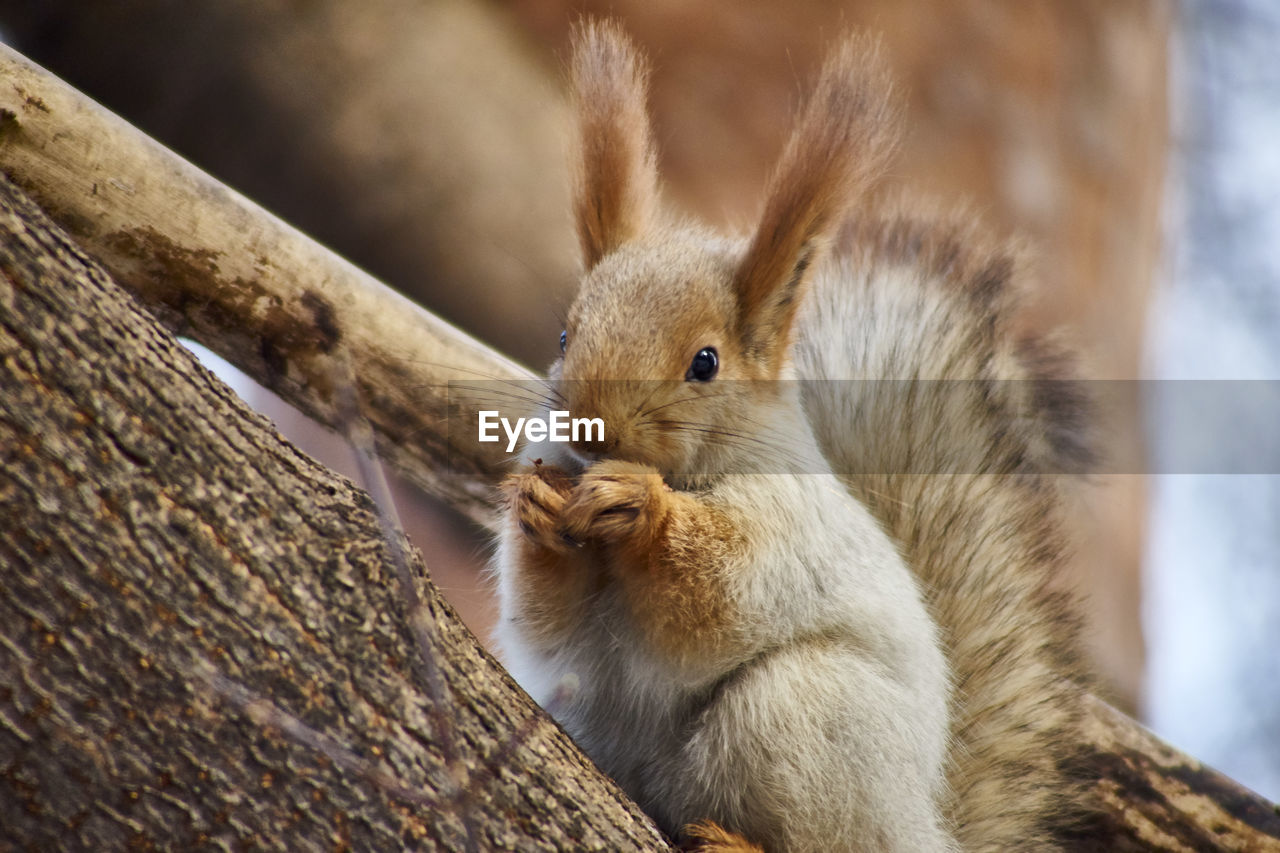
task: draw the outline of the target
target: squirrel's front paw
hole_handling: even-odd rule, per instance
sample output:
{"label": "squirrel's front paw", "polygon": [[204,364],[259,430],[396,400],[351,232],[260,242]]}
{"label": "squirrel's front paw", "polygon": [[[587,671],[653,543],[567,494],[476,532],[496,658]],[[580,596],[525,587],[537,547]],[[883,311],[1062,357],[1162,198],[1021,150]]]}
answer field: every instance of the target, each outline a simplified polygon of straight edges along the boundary
{"label": "squirrel's front paw", "polygon": [[666,495],[671,491],[656,470],[648,466],[627,462],[609,460],[595,464],[584,473],[560,513],[560,532],[572,540],[583,542],[590,540],[617,541],[624,539],[651,538],[657,535],[666,514]]}
{"label": "squirrel's front paw", "polygon": [[565,471],[553,466],[535,466],[522,472],[509,476],[502,485],[513,518],[523,534],[536,544],[555,551],[564,551],[573,545],[565,541],[558,529],[561,512],[573,488],[573,480]]}

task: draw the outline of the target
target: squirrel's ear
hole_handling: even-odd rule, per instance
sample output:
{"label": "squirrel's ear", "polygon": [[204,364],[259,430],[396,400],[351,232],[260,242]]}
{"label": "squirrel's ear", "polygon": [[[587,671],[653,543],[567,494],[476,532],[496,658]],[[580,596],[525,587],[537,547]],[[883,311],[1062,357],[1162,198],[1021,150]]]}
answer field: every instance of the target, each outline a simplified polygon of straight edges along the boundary
{"label": "squirrel's ear", "polygon": [[776,368],[788,346],[791,326],[808,271],[833,239],[853,203],[883,169],[897,140],[898,116],[891,102],[892,86],[880,60],[878,43],[863,37],[846,37],[826,60],[815,89],[802,112],[771,179],[763,215],[735,277],[740,327],[749,354]]}
{"label": "squirrel's ear", "polygon": [[615,23],[608,21],[588,21],[578,25],[574,32],[571,82],[579,123],[574,194],[574,207],[577,229],[586,267],[591,268],[606,254],[650,228],[657,208],[657,178],[656,161],[646,106],[647,64]]}

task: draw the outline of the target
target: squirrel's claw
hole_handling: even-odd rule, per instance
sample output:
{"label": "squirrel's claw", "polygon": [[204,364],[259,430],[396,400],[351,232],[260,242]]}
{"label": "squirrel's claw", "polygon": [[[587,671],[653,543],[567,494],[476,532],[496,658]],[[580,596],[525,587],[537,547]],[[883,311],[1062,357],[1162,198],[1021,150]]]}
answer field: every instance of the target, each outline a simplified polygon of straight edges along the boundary
{"label": "squirrel's claw", "polygon": [[510,508],[510,514],[523,534],[537,545],[556,551],[562,551],[577,544],[565,540],[557,531],[560,515],[572,488],[573,480],[560,469],[549,466],[537,466],[531,470],[509,476],[504,482],[502,488]]}

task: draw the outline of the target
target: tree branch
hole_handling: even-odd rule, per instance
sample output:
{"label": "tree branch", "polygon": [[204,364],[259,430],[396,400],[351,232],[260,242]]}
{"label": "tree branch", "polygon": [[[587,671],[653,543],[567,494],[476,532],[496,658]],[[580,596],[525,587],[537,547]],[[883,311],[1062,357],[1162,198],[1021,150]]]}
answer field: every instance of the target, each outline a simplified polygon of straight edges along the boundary
{"label": "tree branch", "polygon": [[1104,811],[1103,824],[1080,842],[1079,850],[1138,851],[1239,851],[1245,853],[1280,851],[1280,808],[1159,739],[1149,730],[1096,697],[1088,697],[1090,763],[1100,778],[1097,787]]}
{"label": "tree branch", "polygon": [[504,343],[504,351],[521,358],[550,356],[559,327],[552,306],[570,296],[578,263],[568,204],[568,171],[563,149],[569,113],[553,60],[529,46],[506,4],[464,0],[425,2],[418,0],[309,0],[304,13],[291,0],[239,0],[175,4],[169,0],[87,4],[80,0],[0,1],[5,37],[67,80],[313,237],[464,329]]}
{"label": "tree branch", "polygon": [[428,847],[474,849],[667,849],[657,829],[510,680],[440,599],[415,551],[409,565],[439,642],[432,651],[450,703],[440,708],[413,673],[418,657],[377,516],[367,496],[291,447],[202,366],[8,182],[0,181],[0,633],[0,819],[6,841],[42,848],[113,849],[219,844],[279,849]]}
{"label": "tree branch", "polygon": [[[10,315],[4,325],[4,447],[10,448],[0,495],[18,510],[3,529],[6,680],[0,729],[10,762],[8,808],[38,840],[100,820],[130,828],[175,795],[190,825],[233,834],[315,820],[308,791],[344,792],[334,815],[382,801],[378,814],[403,815],[381,794],[360,792],[310,751],[229,722],[185,674],[193,660],[208,659],[252,691],[289,697],[292,713],[391,763],[404,781],[430,788],[439,765],[417,689],[407,685],[403,628],[382,618],[400,606],[382,590],[384,571],[366,553],[382,551],[367,505],[261,428],[222,388],[203,377],[199,404],[172,397],[171,382],[196,369],[153,327],[131,339],[98,339],[121,320],[94,310],[108,288],[95,273],[93,298],[54,308],[64,284],[42,276],[43,257],[76,256],[67,239],[48,237],[20,264],[5,236],[6,311],[47,304],[52,314]],[[447,445],[447,381],[478,376],[528,377],[526,371],[398,297],[6,50],[0,56],[0,157],[4,170],[172,329],[200,340],[324,423],[337,427],[335,348],[346,346],[384,454],[419,483],[477,518],[492,518],[489,486],[500,473],[500,455],[459,459]],[[1089,850],[1265,850],[1280,847],[1280,818],[1272,805],[1158,741],[1138,724],[1093,699],[1093,758],[1107,819],[1079,844]],[[470,767],[493,753],[528,707],[507,711],[512,686],[431,594]],[[566,818],[562,783],[584,786],[582,769],[565,782],[540,764],[521,765],[513,754],[512,768],[494,776],[560,819],[589,821],[592,835],[620,828],[632,844],[653,843],[652,829],[610,788],[589,806],[613,810]],[[562,736],[542,725],[519,756],[554,747],[556,760],[587,766]],[[93,795],[74,813],[59,805],[68,778]],[[405,826],[371,820],[359,828],[383,839]],[[102,377],[87,367],[108,354],[123,354]],[[351,832],[356,823],[330,816],[322,832]],[[275,768],[279,758],[292,781],[274,789]],[[210,422],[209,399],[235,412]],[[171,471],[162,461],[181,452],[185,461]],[[444,840],[448,818],[427,828]],[[489,821],[487,794],[472,799]],[[214,749],[224,745],[241,751],[233,761]],[[155,368],[168,378],[137,382]],[[184,421],[185,404],[202,417]],[[76,663],[92,652],[93,669]],[[121,811],[145,798],[148,808]]]}
{"label": "tree branch", "polygon": [[[502,462],[497,446],[490,456],[475,456],[476,442],[449,445],[450,382],[531,378],[530,372],[400,296],[286,224],[209,177],[8,48],[0,47],[0,149],[3,171],[175,333],[197,339],[322,424],[340,428],[333,379],[345,375],[334,359],[339,345],[348,351],[383,456],[416,483],[482,523],[492,520],[488,485]],[[455,386],[452,402],[468,411]]]}

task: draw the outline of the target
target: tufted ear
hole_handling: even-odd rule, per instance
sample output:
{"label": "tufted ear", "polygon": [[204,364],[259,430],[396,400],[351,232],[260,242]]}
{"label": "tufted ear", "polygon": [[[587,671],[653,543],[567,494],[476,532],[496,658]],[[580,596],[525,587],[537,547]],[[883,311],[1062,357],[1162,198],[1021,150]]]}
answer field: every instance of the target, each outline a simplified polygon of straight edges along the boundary
{"label": "tufted ear", "polygon": [[586,268],[594,266],[604,255],[649,230],[654,219],[658,201],[656,160],[646,106],[648,66],[616,24],[610,21],[586,21],[574,30],[571,82],[579,123],[575,169],[574,208],[578,233]]}
{"label": "tufted ear", "polygon": [[815,89],[802,112],[771,179],[763,214],[735,277],[740,329],[749,354],[777,370],[789,343],[791,326],[809,273],[833,239],[850,208],[884,168],[896,142],[899,118],[891,102],[892,88],[875,41],[862,37],[846,37],[826,59]]}

